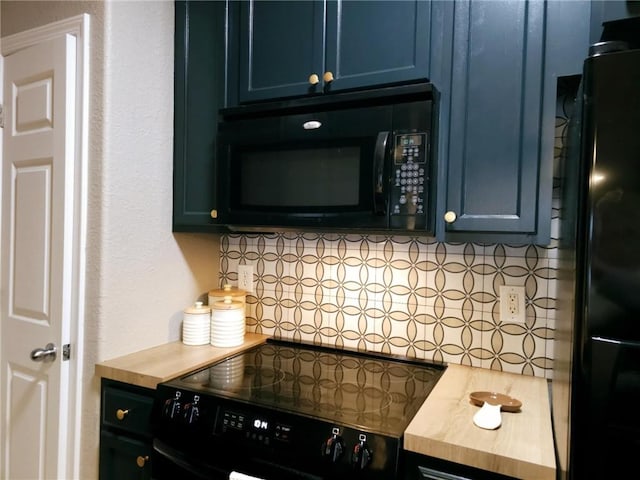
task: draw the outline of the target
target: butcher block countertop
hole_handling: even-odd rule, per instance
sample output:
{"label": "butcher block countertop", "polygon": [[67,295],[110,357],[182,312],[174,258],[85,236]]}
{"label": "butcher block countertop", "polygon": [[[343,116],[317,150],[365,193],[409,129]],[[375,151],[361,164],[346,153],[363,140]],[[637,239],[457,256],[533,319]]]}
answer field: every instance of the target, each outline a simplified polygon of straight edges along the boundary
{"label": "butcher block countertop", "polygon": [[[522,479],[552,480],[556,478],[556,468],[547,381],[543,378],[493,371],[486,369],[450,364],[405,432],[404,449],[410,451]],[[487,391],[503,393],[520,400],[523,406],[517,413],[502,412],[502,425],[495,430],[481,429],[473,424],[473,415],[481,408],[470,403],[469,394],[476,391]]]}
{"label": "butcher block countertop", "polygon": [[95,364],[95,374],[100,377],[154,389],[158,383],[180,376],[236,353],[265,342],[269,336],[246,332],[245,341],[241,346],[228,348],[221,348],[208,345],[196,346],[188,346],[178,341],[155,347]]}

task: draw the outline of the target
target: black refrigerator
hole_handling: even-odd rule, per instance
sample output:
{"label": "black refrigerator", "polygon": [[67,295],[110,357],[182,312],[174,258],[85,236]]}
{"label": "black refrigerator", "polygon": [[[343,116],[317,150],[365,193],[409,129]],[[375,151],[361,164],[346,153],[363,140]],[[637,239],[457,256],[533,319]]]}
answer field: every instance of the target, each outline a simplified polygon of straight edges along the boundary
{"label": "black refrigerator", "polygon": [[[558,303],[552,387],[554,427],[561,478],[580,479],[640,478],[639,464],[640,458],[640,47],[631,37],[624,42],[614,40],[592,46],[584,67],[569,128],[562,186],[559,245]],[[640,33],[637,22],[630,31]]]}

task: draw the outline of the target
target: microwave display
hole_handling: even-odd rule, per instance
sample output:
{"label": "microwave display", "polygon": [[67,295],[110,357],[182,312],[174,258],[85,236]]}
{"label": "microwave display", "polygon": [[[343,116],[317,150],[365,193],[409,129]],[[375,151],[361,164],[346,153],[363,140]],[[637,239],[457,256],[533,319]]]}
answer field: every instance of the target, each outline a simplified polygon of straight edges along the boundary
{"label": "microwave display", "polygon": [[414,146],[418,146],[422,144],[422,136],[420,135],[404,135],[401,139],[401,143],[403,147]]}

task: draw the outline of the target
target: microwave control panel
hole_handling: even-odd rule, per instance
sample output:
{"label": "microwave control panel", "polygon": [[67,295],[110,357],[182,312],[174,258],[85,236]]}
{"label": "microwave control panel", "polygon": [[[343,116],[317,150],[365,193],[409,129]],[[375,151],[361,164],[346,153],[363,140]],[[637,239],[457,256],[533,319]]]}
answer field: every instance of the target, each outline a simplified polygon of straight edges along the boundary
{"label": "microwave control panel", "polygon": [[425,227],[426,218],[425,213],[427,209],[428,159],[429,144],[427,134],[423,132],[414,133],[396,134],[394,140],[393,159],[391,177],[390,216],[412,217],[410,224],[406,226],[410,229],[420,229]]}

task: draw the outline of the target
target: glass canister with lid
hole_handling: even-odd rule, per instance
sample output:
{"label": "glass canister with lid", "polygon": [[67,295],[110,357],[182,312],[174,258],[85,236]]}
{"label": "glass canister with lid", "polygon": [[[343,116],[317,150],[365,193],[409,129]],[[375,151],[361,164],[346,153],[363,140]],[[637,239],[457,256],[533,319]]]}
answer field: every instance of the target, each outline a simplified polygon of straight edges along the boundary
{"label": "glass canister with lid", "polygon": [[210,334],[210,344],[217,347],[232,347],[241,345],[244,341],[245,331],[246,330],[244,304],[238,301],[234,301],[232,296],[226,296],[223,301],[214,302],[211,306],[212,308]]}

